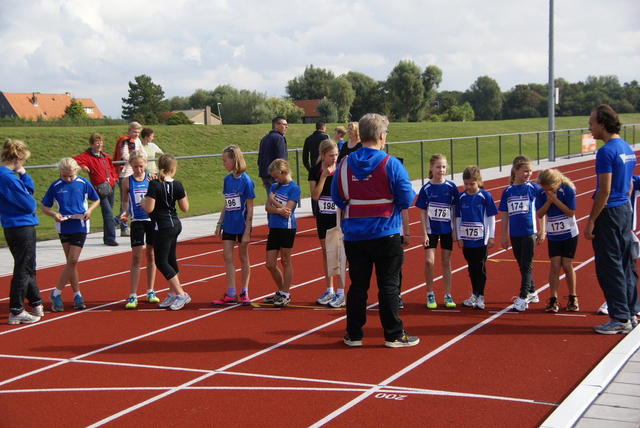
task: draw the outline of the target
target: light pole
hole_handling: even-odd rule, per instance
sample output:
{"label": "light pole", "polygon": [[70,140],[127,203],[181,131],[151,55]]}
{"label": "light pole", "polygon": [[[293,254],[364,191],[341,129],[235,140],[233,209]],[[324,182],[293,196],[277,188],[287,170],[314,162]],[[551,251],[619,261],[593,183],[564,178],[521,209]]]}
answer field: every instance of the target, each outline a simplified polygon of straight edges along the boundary
{"label": "light pole", "polygon": [[549,133],[548,142],[548,160],[553,162],[555,159],[555,99],[554,80],[554,0],[549,0],[549,71],[548,94],[548,129]]}
{"label": "light pole", "polygon": [[223,124],[220,110],[221,103],[217,102],[219,103],[217,103],[218,115],[220,119],[221,125]]}

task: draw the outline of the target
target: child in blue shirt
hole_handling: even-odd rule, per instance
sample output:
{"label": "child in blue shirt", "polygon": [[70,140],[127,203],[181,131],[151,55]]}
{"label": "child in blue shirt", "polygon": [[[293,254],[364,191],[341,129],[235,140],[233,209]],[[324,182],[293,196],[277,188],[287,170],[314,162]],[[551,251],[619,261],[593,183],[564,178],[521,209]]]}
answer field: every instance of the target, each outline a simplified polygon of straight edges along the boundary
{"label": "child in blue shirt", "polygon": [[498,209],[501,211],[502,248],[506,250],[509,246],[509,239],[511,239],[512,248],[521,273],[521,283],[519,295],[515,300],[513,309],[520,312],[527,309],[529,303],[536,303],[540,301],[534,286],[532,274],[532,267],[535,245],[543,242],[545,238],[544,225],[542,219],[537,219],[539,230],[536,226],[535,202],[541,190],[538,185],[529,181],[532,175],[533,169],[532,161],[528,157],[521,155],[514,158],[511,171],[510,185],[503,191]]}
{"label": "child in blue shirt", "polygon": [[437,308],[433,286],[434,274],[435,252],[439,240],[441,244],[441,256],[442,274],[444,286],[444,300],[446,308],[455,308],[456,305],[451,296],[452,273],[451,266],[451,254],[453,247],[453,242],[457,240],[454,233],[455,227],[454,213],[458,198],[458,189],[454,182],[445,179],[447,164],[446,156],[440,154],[435,154],[430,157],[429,180],[419,191],[415,206],[421,209],[420,214],[425,252],[424,272],[426,281],[427,295],[427,307],[431,309]]}
{"label": "child in blue shirt", "polygon": [[[270,175],[276,182],[271,185],[265,207],[267,213],[269,231],[266,252],[266,266],[276,283],[278,290],[274,295],[266,298],[264,303],[271,303],[278,307],[287,306],[290,302],[290,289],[292,278],[291,254],[296,232],[295,210],[300,198],[300,187],[292,181],[289,165],[285,159],[276,159],[270,165],[268,171]],[[278,252],[280,254],[283,271],[278,268],[277,264]]]}
{"label": "child in blue shirt", "polygon": [[233,251],[236,242],[238,242],[238,254],[241,265],[242,286],[240,294],[240,304],[249,306],[251,302],[248,293],[250,274],[250,264],[248,252],[253,215],[253,203],[255,196],[254,183],[246,173],[246,163],[240,148],[234,145],[229,145],[223,151],[221,157],[223,167],[230,173],[224,179],[222,192],[225,198],[225,207],[221,214],[215,229],[215,236],[222,238],[223,256],[225,264],[227,284],[227,290],[223,297],[211,303],[215,306],[237,304],[239,300],[236,291],[236,272]]}
{"label": "child in blue shirt", "polygon": [[475,309],[485,309],[484,291],[486,282],[486,270],[485,266],[489,248],[494,247],[495,223],[495,216],[498,212],[491,194],[484,190],[482,179],[479,168],[470,165],[463,172],[464,191],[459,193],[456,209],[456,223],[458,243],[468,264],[468,269],[472,287],[472,293],[470,297],[461,303],[465,306],[469,306]]}
{"label": "child in blue shirt", "polygon": [[[91,184],[87,179],[77,176],[78,164],[73,158],[62,158],[58,164],[60,178],[51,183],[49,188],[42,199],[42,212],[56,220],[55,228],[58,233],[65,254],[66,264],[59,277],[56,287],[48,298],[52,303],[52,312],[62,312],[64,308],[61,298],[61,293],[68,281],[74,293],[74,309],[82,309],[86,307],[80,290],[77,263],[88,233],[90,229],[89,220],[92,212],[100,203],[100,198]],[[51,209],[55,203],[57,207],[57,213]],[[88,200],[93,201],[89,207]]]}

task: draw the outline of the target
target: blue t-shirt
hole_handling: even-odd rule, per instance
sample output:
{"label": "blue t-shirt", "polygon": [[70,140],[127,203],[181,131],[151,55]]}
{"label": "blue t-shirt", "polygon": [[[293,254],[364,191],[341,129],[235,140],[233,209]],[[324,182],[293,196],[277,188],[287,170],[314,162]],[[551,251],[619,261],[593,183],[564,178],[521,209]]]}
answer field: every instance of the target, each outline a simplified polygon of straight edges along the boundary
{"label": "blue t-shirt", "polygon": [[268,213],[268,228],[296,229],[295,210],[300,199],[300,188],[295,182],[291,181],[285,184],[274,183],[270,188],[269,193],[275,192],[275,200],[285,206],[290,201],[295,201],[296,203],[292,209],[290,217],[286,218],[278,214]]}
{"label": "blue t-shirt", "polygon": [[459,192],[455,183],[446,179],[443,183],[435,184],[428,182],[419,191],[415,206],[419,208],[427,211],[426,222],[426,229],[428,234],[440,235],[445,234],[452,233],[452,216],[455,215],[454,208],[457,204]]}
{"label": "blue t-shirt", "polygon": [[498,212],[493,199],[490,193],[480,188],[479,193],[469,194],[465,191],[459,193],[458,200],[455,210],[456,210],[458,238],[464,240],[464,246],[468,248],[477,248],[487,245],[488,239],[492,237],[493,230],[495,223],[495,216]]}
{"label": "blue t-shirt", "polygon": [[[596,154],[596,174],[612,173],[610,194],[606,204],[606,208],[620,206],[628,201],[628,194],[632,173],[636,163],[636,158],[635,154],[626,142],[620,138],[613,138],[598,150]],[[596,186],[596,192],[598,191],[599,185],[599,180]]]}
{"label": "blue t-shirt", "polygon": [[[561,210],[555,204],[551,204],[546,214],[546,232],[547,238],[551,241],[563,241],[577,236],[579,232],[576,221],[575,216],[569,217]],[[563,184],[558,188],[556,195],[557,199],[573,211],[576,207],[575,190],[570,186]],[[535,203],[536,210],[540,209],[547,201],[547,192],[541,191]]]}
{"label": "blue t-shirt", "polygon": [[89,221],[85,221],[80,217],[88,210],[88,205],[87,200],[95,201],[100,199],[95,190],[88,180],[82,177],[76,176],[77,177],[69,182],[59,179],[53,181],[42,199],[42,205],[51,208],[55,202],[58,211],[62,216],[70,218],[60,223],[56,221],[55,226],[56,231],[61,234],[89,233],[90,227]]}
{"label": "blue t-shirt", "polygon": [[149,173],[145,173],[143,180],[139,181],[135,180],[133,175],[128,176],[129,184],[129,214],[131,218],[131,221],[151,221],[146,212],[140,207],[140,201],[147,193],[149,185]]}
{"label": "blue t-shirt", "polygon": [[542,189],[536,184],[528,181],[520,185],[510,185],[503,191],[498,209],[500,211],[509,213],[508,222],[508,236],[517,237],[528,236],[537,233],[537,227],[535,209],[535,201]]}
{"label": "blue t-shirt", "polygon": [[254,183],[246,173],[241,173],[238,177],[234,177],[231,173],[224,178],[222,192],[225,197],[225,213],[223,221],[222,229],[225,233],[232,234],[244,234],[246,223],[247,213],[248,215],[246,200],[255,198]]}

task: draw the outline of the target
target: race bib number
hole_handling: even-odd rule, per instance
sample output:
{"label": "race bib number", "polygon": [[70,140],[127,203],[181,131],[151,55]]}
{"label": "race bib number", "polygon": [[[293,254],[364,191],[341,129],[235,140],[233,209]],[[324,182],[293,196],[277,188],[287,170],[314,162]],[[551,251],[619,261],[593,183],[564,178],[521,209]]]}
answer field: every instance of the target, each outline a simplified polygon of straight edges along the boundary
{"label": "race bib number", "polygon": [[572,226],[571,221],[573,220],[564,215],[559,216],[547,218],[547,233],[551,236],[564,234],[570,231]]}
{"label": "race bib number", "polygon": [[147,189],[143,189],[134,189],[133,192],[134,199],[134,203],[136,206],[140,206],[141,199],[144,197],[147,192]]}
{"label": "race bib number", "polygon": [[335,214],[336,212],[336,206],[335,204],[332,200],[330,196],[321,196],[318,201],[319,212],[322,214]]}
{"label": "race bib number", "polygon": [[275,193],[274,200],[275,198],[275,201],[281,204],[286,206],[289,200],[289,198],[285,195]]}
{"label": "race bib number", "polygon": [[459,238],[467,240],[484,240],[484,224],[481,222],[465,222],[461,222],[460,234]]}
{"label": "race bib number", "polygon": [[230,194],[225,194],[225,210],[227,211],[231,211],[240,210],[241,208],[241,203],[240,194],[238,193],[228,193]]}
{"label": "race bib number", "polygon": [[516,196],[507,198],[507,206],[509,215],[524,214],[529,213],[530,203],[530,199],[526,196]]}
{"label": "race bib number", "polygon": [[428,208],[428,216],[431,221],[451,221],[451,209],[450,205],[434,202],[430,202]]}

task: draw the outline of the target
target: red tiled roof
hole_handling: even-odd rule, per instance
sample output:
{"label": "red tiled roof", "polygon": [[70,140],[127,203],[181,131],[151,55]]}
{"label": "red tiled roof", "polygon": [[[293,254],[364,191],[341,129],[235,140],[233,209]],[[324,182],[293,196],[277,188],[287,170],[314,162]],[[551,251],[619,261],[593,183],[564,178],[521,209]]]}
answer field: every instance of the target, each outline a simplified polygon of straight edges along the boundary
{"label": "red tiled roof", "polygon": [[293,104],[298,107],[303,109],[304,111],[303,117],[311,117],[311,118],[315,117],[320,118],[321,114],[317,110],[317,106],[321,99],[317,99],[313,100],[303,100],[293,101]]}
{"label": "red tiled roof", "polygon": [[[51,119],[56,119],[64,116],[66,107],[70,105],[72,99],[69,94],[10,93],[2,93],[18,117],[30,120],[35,120],[40,116],[46,120]],[[87,115],[92,118],[103,118],[102,114],[91,98],[76,98],[76,100],[81,102],[85,108],[92,108],[93,112]],[[37,102],[34,104],[34,97]]]}

